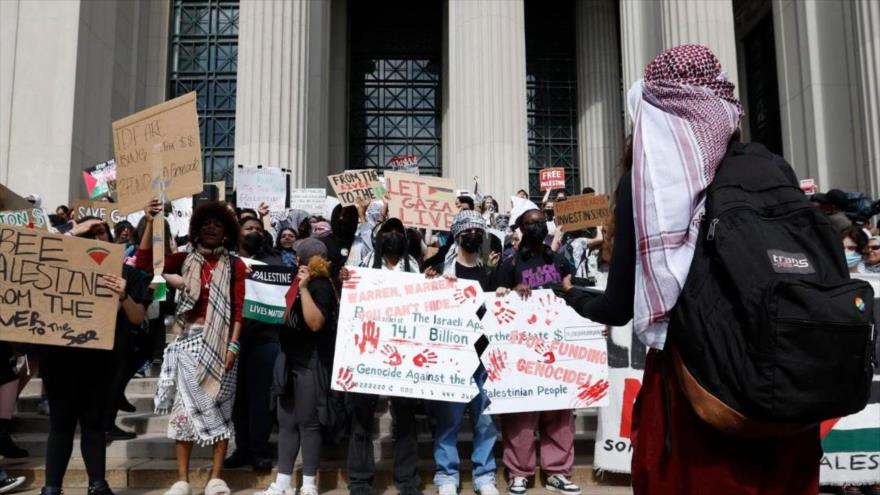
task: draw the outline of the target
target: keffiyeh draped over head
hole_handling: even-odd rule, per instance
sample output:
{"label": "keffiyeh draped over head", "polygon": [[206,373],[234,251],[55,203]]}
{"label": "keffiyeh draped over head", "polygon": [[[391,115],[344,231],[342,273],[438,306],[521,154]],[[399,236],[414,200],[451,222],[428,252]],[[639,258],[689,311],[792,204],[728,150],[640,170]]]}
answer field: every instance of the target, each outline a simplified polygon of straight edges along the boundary
{"label": "keffiyeh draped over head", "polygon": [[669,312],[678,300],[692,261],[705,201],[705,192],[726,152],[728,143],[738,127],[742,111],[732,83],[728,81],[717,58],[706,46],[682,45],[664,51],[645,67],[644,80],[636,82],[628,92],[628,106],[633,122],[633,165],[632,172],[635,231],[637,244],[634,330],[642,342],[649,347],[660,349],[664,347]]}

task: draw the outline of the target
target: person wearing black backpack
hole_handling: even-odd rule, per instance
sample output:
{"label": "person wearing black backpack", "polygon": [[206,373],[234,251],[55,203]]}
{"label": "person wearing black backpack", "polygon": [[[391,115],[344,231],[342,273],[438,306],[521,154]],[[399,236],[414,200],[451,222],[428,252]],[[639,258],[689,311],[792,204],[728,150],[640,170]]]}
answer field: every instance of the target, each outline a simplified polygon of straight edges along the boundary
{"label": "person wearing black backpack", "polygon": [[[789,165],[759,145],[738,143],[738,127],[741,109],[716,57],[705,46],[682,45],[663,52],[646,67],[644,81],[637,82],[629,92],[630,113],[635,123],[631,148],[624,155],[624,173],[617,190],[614,247],[606,292],[600,296],[574,289],[569,276],[563,282],[567,303],[587,318],[617,327],[632,319],[635,335],[650,349],[632,420],[632,477],[634,494],[817,494],[821,451],[818,422],[832,414],[844,415],[859,410],[858,402],[867,396],[864,387],[865,362],[838,359],[832,348],[860,349],[867,360],[868,316],[872,310],[870,289],[848,279],[842,253],[830,224],[807,202]],[[828,292],[823,303],[810,299],[830,285],[842,298],[838,325],[812,324],[817,315],[828,319],[838,300]],[[764,291],[774,298],[772,324],[750,319]],[[833,337],[819,357],[805,354],[804,342],[811,343],[822,331]],[[839,375],[837,386],[848,398],[832,393],[838,405],[812,399]],[[769,375],[751,372],[765,361],[773,361],[778,371],[775,381],[764,382]],[[748,352],[768,342],[788,344],[765,355]],[[820,368],[837,374],[820,380],[809,374]],[[808,313],[799,320],[784,320],[799,309]],[[800,368],[814,383],[798,383]],[[799,279],[818,273],[828,277],[816,281]],[[785,398],[785,403],[765,405],[776,396]],[[720,261],[739,263],[739,268],[724,265]]]}

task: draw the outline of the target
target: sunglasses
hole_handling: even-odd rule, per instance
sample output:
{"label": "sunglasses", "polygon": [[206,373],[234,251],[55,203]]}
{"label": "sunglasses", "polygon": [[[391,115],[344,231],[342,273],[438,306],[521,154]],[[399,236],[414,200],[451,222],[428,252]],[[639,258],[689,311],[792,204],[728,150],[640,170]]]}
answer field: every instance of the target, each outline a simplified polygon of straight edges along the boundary
{"label": "sunglasses", "polygon": [[876,245],[874,246],[867,246],[868,250],[875,251],[876,251],[880,250],[880,245]]}

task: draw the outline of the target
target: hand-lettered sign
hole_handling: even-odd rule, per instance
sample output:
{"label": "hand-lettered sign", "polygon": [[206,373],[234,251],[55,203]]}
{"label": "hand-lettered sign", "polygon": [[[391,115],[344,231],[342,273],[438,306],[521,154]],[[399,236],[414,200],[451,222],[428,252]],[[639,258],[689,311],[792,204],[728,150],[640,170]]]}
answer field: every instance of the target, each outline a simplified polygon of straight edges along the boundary
{"label": "hand-lettered sign", "polygon": [[479,391],[472,377],[480,363],[473,345],[483,333],[476,312],[482,301],[482,291],[476,282],[460,279],[454,282],[444,278],[426,279],[423,275],[376,269],[350,269],[351,278],[344,283],[340,299],[339,322],[331,386],[335,390],[456,402],[469,402]]}
{"label": "hand-lettered sign", "polygon": [[261,203],[266,203],[271,211],[281,211],[287,207],[287,173],[278,167],[254,167],[236,166],[235,174],[236,207],[257,209]]}
{"label": "hand-lettered sign", "polygon": [[565,189],[565,169],[561,167],[556,167],[552,168],[547,168],[539,170],[539,182],[541,191],[545,191],[557,189]]}
{"label": "hand-lettered sign", "polygon": [[102,273],[121,274],[123,246],[70,236],[52,234],[20,227],[0,226],[0,335],[0,340],[27,343],[103,349],[113,349],[118,300],[118,296],[102,285]]}
{"label": "hand-lettered sign", "polygon": [[43,208],[31,208],[14,211],[0,211],[0,224],[7,225],[12,225],[32,228],[45,231],[49,230],[50,225],[47,214]]}
{"label": "hand-lettered sign", "polygon": [[812,195],[817,193],[818,189],[814,179],[810,178],[805,179],[801,179],[799,184],[802,191],[807,195]]}
{"label": "hand-lettered sign", "polygon": [[303,210],[314,216],[323,216],[325,212],[325,208],[327,196],[325,188],[297,188],[291,190],[290,199],[290,209],[296,209]]}
{"label": "hand-lettered sign", "polygon": [[105,222],[112,228],[117,223],[127,219],[127,216],[121,214],[116,204],[104,201],[97,201],[79,200],[74,203],[73,207],[74,219],[79,222],[81,218],[88,217],[96,217],[101,219]]}
{"label": "hand-lettered sign", "polygon": [[440,230],[448,230],[457,211],[455,206],[456,192],[454,182],[448,179],[432,177],[416,176],[401,173],[387,172],[385,176],[387,182],[389,207],[387,216],[398,218],[407,226]]}
{"label": "hand-lettered sign", "polygon": [[115,193],[116,185],[116,168],[115,161],[111,159],[88,168],[83,171],[83,180],[86,187],[87,193],[90,199],[97,199],[103,196],[110,196]]}
{"label": "hand-lettered sign", "polygon": [[481,358],[489,377],[484,387],[491,402],[487,412],[493,414],[533,411],[586,408],[607,405],[608,373],[606,343],[602,333],[605,326],[583,318],[549,290],[536,290],[524,301],[515,292],[499,299],[495,293],[485,293],[486,311],[482,320],[489,343]]}
{"label": "hand-lettered sign", "polygon": [[[154,181],[164,181],[165,201],[201,193],[203,185],[202,161],[195,91],[113,122],[114,151],[117,170],[116,183],[118,206],[121,213],[127,214],[144,208],[153,197],[158,197],[160,188]],[[154,170],[161,170],[161,176],[154,175]]]}
{"label": "hand-lettered sign", "polygon": [[404,155],[400,156],[396,156],[390,159],[389,163],[394,172],[407,173],[417,175],[419,175],[418,157],[414,155]]}
{"label": "hand-lettered sign", "polygon": [[586,194],[568,197],[565,201],[555,202],[554,211],[554,218],[556,226],[566,233],[606,224],[610,220],[612,213],[610,209],[608,195],[603,195]]}
{"label": "hand-lettered sign", "polygon": [[328,180],[341,204],[344,206],[356,205],[357,201],[365,198],[370,200],[381,199],[385,196],[385,188],[377,172],[372,169],[366,169],[362,170],[347,170],[342,173],[328,176]]}

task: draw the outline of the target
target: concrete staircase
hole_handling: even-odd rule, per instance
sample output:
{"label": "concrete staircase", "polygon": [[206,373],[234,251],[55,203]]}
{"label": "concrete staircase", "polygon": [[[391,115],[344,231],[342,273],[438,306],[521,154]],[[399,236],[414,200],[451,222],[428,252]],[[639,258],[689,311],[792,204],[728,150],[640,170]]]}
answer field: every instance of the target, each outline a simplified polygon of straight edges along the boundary
{"label": "concrete staircase", "polygon": [[[138,432],[138,439],[111,442],[107,448],[107,478],[113,489],[154,490],[170,486],[177,478],[174,457],[174,443],[166,437],[167,418],[151,413],[157,378],[133,379],[127,389],[127,398],[138,410],[133,413],[120,413],[118,422],[122,428]],[[18,460],[8,459],[1,464],[11,475],[26,476],[30,487],[42,486],[44,479],[44,459],[50,418],[37,413],[42,383],[36,378],[27,387],[19,400],[13,435],[18,444],[29,451],[31,458]],[[584,486],[625,486],[629,484],[628,476],[606,475],[600,480],[591,468],[597,416],[593,410],[581,410],[576,414],[576,464],[573,476],[575,482]],[[381,401],[375,417],[377,436],[374,445],[377,467],[375,487],[379,492],[394,491],[391,476],[391,420],[386,401]],[[325,445],[318,480],[321,491],[342,490],[346,487],[345,464],[347,445]],[[418,417],[418,446],[421,462],[420,469],[425,490],[433,492],[431,485],[434,467],[432,452],[431,421],[421,413]],[[274,478],[274,471],[256,473],[250,468],[224,471],[224,478],[235,491],[265,488]],[[210,464],[211,448],[196,447],[193,453],[193,486],[200,489],[207,483]],[[469,422],[465,421],[459,439],[459,446],[462,458],[463,492],[471,491],[469,458],[472,448],[472,438]],[[81,488],[87,486],[87,477],[76,439],[72,459],[65,480],[65,488]],[[503,468],[498,466],[499,488],[504,484]],[[496,457],[501,465],[501,442],[496,445]],[[230,454],[234,448],[233,440],[230,445]]]}

